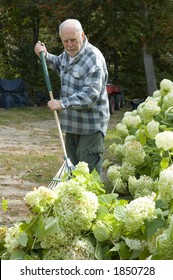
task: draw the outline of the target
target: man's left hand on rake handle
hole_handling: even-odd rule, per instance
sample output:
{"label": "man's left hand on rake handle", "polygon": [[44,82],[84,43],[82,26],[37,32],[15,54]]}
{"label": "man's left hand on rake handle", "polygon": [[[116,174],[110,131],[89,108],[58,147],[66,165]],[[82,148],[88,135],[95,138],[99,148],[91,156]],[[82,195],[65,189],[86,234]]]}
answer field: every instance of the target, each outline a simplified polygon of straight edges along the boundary
{"label": "man's left hand on rake handle", "polygon": [[[56,111],[54,110],[61,111],[62,109],[61,102],[59,100],[53,99],[51,100],[47,103],[47,105],[50,109],[52,111]],[[47,50],[44,44],[45,43],[38,42],[35,46],[35,52],[39,57],[40,53],[40,52],[44,52],[45,57],[47,53]]]}

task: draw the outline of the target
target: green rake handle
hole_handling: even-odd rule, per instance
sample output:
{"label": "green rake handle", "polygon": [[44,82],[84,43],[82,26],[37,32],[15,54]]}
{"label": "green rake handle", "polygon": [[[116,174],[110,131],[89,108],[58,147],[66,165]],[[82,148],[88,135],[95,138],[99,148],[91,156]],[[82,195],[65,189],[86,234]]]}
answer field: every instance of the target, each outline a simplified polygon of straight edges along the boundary
{"label": "green rake handle", "polygon": [[[44,52],[42,52],[44,51],[40,52],[40,58],[43,70],[46,83],[47,88],[49,93],[50,99],[53,100],[54,98],[52,90],[52,87],[47,66],[45,59]],[[64,142],[61,128],[58,115],[57,111],[55,109],[54,114],[54,115],[58,131],[64,155],[64,158],[67,159],[67,154]]]}

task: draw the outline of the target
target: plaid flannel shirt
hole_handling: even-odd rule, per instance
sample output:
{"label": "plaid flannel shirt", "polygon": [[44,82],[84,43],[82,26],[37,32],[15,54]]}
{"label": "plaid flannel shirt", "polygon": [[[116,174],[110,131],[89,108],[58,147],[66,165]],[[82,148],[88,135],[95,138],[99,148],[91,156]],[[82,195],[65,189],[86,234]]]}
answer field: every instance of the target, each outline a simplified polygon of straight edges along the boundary
{"label": "plaid flannel shirt", "polygon": [[48,67],[57,72],[61,81],[61,90],[60,97],[61,103],[63,110],[59,113],[62,130],[66,132],[82,135],[88,135],[100,131],[105,135],[107,130],[109,119],[110,118],[108,97],[106,87],[108,75],[105,59],[99,50],[88,42],[87,38],[85,36],[85,40],[81,50],[70,63],[68,54],[64,51],[61,55],[58,56],[48,53],[46,57]]}

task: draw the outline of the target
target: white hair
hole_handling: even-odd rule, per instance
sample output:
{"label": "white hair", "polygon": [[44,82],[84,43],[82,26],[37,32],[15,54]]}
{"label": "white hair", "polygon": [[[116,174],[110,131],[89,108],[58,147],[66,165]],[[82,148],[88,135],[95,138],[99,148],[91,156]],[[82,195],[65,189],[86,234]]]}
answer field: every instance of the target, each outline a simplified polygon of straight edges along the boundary
{"label": "white hair", "polygon": [[73,26],[74,28],[77,32],[81,32],[82,34],[83,30],[81,23],[77,20],[75,19],[68,19],[66,20],[60,24],[59,29],[59,35],[60,35],[62,30],[64,26]]}

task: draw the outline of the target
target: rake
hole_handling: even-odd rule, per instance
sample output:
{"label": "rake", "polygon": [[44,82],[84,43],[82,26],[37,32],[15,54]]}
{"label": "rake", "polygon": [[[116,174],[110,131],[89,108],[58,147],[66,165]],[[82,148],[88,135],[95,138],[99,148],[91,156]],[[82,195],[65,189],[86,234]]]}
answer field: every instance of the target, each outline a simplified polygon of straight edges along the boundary
{"label": "rake", "polygon": [[[68,180],[71,177],[72,171],[75,167],[74,166],[71,162],[69,158],[68,159],[67,154],[64,142],[61,128],[57,111],[55,109],[54,114],[54,115],[58,131],[60,140],[64,155],[64,161],[62,165],[56,174],[53,178],[51,182],[49,183],[48,188],[52,189],[56,187],[57,186],[59,182],[61,182],[64,177]],[[40,52],[40,58],[43,70],[47,88],[49,93],[50,99],[53,100],[54,98],[52,90],[52,86],[50,80],[49,73],[47,67],[47,65],[45,60],[44,51]],[[66,178],[65,176],[66,174]]]}

